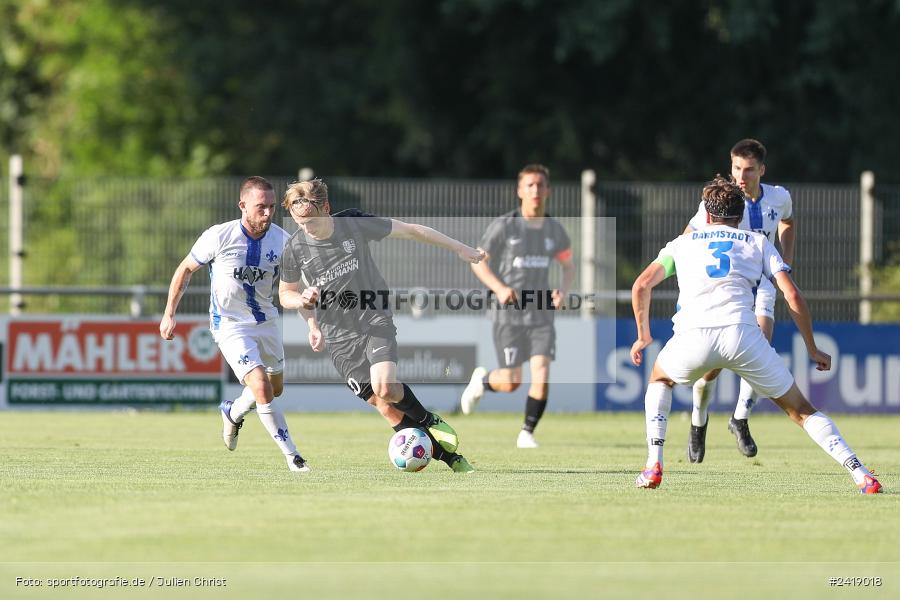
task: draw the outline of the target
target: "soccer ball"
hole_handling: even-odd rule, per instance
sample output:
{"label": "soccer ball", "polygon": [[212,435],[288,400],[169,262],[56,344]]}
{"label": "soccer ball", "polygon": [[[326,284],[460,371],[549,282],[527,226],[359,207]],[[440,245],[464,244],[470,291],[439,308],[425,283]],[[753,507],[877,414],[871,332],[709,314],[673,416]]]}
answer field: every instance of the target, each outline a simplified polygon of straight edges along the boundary
{"label": "soccer ball", "polygon": [[431,440],[424,431],[414,428],[406,428],[395,433],[389,443],[388,454],[392,464],[397,468],[404,471],[413,472],[419,471],[425,468],[431,460],[433,448]]}

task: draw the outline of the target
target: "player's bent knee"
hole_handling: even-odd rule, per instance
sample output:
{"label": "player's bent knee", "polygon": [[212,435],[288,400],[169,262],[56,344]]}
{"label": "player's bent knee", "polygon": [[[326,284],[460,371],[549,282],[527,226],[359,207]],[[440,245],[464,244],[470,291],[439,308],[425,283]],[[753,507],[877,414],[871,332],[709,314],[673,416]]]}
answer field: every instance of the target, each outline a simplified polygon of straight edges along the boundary
{"label": "player's bent knee", "polygon": [[377,383],[373,382],[372,387],[373,393],[377,396],[389,402],[394,403],[400,401],[403,397],[404,393],[402,385],[396,382],[379,382]]}
{"label": "player's bent knee", "polygon": [[548,396],[549,389],[549,385],[545,383],[537,383],[539,384],[532,383],[529,389],[529,396],[537,400],[546,400]]}
{"label": "player's bent knee", "polygon": [[504,369],[497,369],[493,374],[499,383],[503,383],[519,385],[522,380],[522,372],[521,368],[506,368]]}
{"label": "player's bent knee", "polygon": [[498,384],[491,383],[492,387],[497,391],[502,392],[512,392],[516,390],[521,386],[521,382],[517,381],[505,381],[507,382],[496,383]]}
{"label": "player's bent knee", "polygon": [[257,403],[267,404],[271,402],[275,396],[273,392],[273,386],[266,380],[259,380],[255,379],[246,383],[251,390]]}

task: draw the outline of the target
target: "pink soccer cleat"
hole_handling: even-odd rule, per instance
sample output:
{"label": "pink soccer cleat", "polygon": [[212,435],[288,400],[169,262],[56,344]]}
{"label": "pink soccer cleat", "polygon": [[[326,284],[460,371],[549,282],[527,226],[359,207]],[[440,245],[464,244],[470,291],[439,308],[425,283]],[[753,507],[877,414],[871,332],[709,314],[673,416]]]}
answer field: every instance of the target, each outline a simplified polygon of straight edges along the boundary
{"label": "pink soccer cleat", "polygon": [[863,483],[857,484],[861,494],[876,494],[882,492],[882,487],[879,481],[870,475],[865,475]]}
{"label": "pink soccer cleat", "polygon": [[661,485],[662,477],[662,468],[659,462],[656,462],[652,467],[644,469],[638,476],[636,480],[636,487],[653,489],[658,487]]}

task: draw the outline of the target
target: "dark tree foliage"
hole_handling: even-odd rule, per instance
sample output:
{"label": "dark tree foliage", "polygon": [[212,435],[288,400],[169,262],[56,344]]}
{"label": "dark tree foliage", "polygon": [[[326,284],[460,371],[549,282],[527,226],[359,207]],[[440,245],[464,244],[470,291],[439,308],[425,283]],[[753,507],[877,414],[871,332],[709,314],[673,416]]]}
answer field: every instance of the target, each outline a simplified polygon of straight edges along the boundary
{"label": "dark tree foliage", "polygon": [[576,178],[581,168],[594,167],[604,179],[699,180],[727,167],[727,150],[737,138],[758,137],[770,148],[769,173],[780,181],[856,182],[861,169],[875,169],[880,181],[898,181],[893,159],[900,154],[900,120],[896,116],[900,85],[900,4],[895,0],[844,1],[838,0],[677,0],[670,2],[631,0],[285,0],[256,3],[217,0],[98,0],[88,3],[48,3],[35,0],[0,0],[0,114],[0,153],[25,152],[47,173],[198,175],[206,174],[293,173],[303,165],[331,175],[390,176],[507,177],[528,161],[550,164],[556,178]]}

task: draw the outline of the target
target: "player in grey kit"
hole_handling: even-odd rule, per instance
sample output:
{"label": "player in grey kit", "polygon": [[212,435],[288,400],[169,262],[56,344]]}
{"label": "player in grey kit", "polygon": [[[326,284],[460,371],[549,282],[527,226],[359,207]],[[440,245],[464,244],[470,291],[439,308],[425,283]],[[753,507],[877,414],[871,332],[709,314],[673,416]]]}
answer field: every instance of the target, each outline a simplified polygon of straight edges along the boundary
{"label": "player in grey kit", "polygon": [[[520,200],[519,208],[499,217],[489,226],[482,239],[481,246],[487,252],[488,260],[471,266],[480,281],[491,290],[498,302],[493,309],[493,334],[499,368],[489,371],[482,367],[476,368],[460,400],[462,413],[471,414],[486,391],[509,392],[516,390],[522,383],[522,363],[529,362],[532,379],[526,403],[524,425],[517,438],[517,448],[538,448],[533,433],[546,407],[549,390],[549,364],[555,357],[554,309],[564,307],[564,299],[574,280],[575,274],[570,239],[560,223],[544,211],[550,190],[549,171],[544,165],[532,164],[523,168],[518,175],[517,193]],[[555,260],[561,264],[563,276],[561,289],[551,290],[549,282],[550,265]]]}
{"label": "player in grey kit", "polygon": [[279,298],[284,309],[298,309],[310,328],[309,341],[313,351],[321,351],[326,345],[335,367],[355,394],[378,409],[395,431],[410,427],[421,428],[433,439],[433,456],[446,463],[453,471],[467,473],[475,470],[462,455],[455,453],[459,442],[456,432],[439,416],[425,409],[408,385],[397,380],[398,351],[392,313],[384,301],[390,291],[371,255],[368,243],[388,238],[410,239],[451,250],[467,262],[476,263],[484,259],[484,251],[470,247],[431,228],[366,214],[357,209],[347,209],[331,216],[326,184],[318,179],[291,184],[285,194],[283,204],[300,228],[287,243],[283,255]]}

